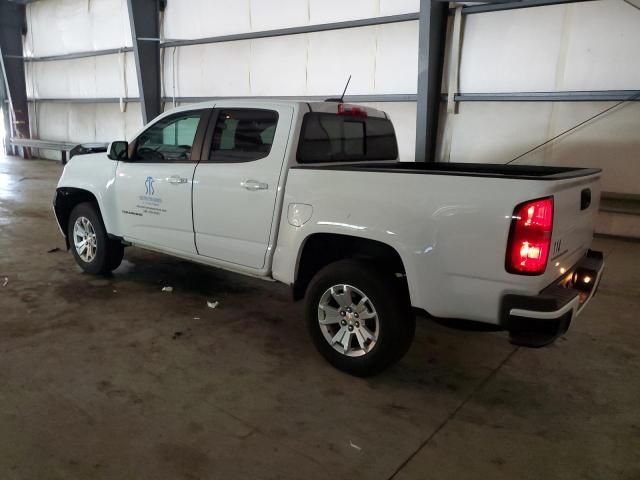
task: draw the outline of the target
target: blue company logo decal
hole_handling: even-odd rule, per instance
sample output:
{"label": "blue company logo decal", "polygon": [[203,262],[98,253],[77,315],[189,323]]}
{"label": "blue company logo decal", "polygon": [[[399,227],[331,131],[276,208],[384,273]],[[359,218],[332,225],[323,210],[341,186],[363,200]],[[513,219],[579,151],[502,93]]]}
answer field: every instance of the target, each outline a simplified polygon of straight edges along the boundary
{"label": "blue company logo decal", "polygon": [[148,176],[145,181],[146,191],[146,195],[154,195],[155,193],[153,183],[154,185],[154,181],[153,177],[149,176]]}

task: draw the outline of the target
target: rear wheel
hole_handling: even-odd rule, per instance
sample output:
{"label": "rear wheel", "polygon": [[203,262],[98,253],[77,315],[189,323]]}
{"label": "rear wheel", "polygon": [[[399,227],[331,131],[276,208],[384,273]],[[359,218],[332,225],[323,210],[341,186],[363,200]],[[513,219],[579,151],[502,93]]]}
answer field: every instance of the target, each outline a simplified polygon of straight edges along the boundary
{"label": "rear wheel", "polygon": [[374,375],[399,360],[409,350],[415,331],[415,319],[407,299],[394,276],[386,274],[361,261],[351,260],[342,260],[326,266],[311,281],[305,299],[305,309],[307,324],[314,343],[321,354],[336,368],[357,376]]}
{"label": "rear wheel", "polygon": [[124,254],[124,248],[121,242],[109,238],[97,209],[93,204],[88,202],[77,205],[71,212],[68,225],[68,236],[72,252],[77,264],[85,271],[92,274],[107,274],[119,266]]}

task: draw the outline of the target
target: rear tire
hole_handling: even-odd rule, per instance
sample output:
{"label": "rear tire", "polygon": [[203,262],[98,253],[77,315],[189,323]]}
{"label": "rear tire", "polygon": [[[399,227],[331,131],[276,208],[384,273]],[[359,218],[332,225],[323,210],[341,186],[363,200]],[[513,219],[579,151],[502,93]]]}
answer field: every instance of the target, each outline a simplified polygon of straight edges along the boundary
{"label": "rear tire", "polygon": [[362,261],[348,259],[329,264],[316,274],[309,285],[305,298],[305,313],[307,325],[315,346],[328,362],[338,369],[356,376],[369,376],[377,374],[402,358],[411,345],[415,331],[415,317],[407,300],[407,294],[394,276],[383,272]]}
{"label": "rear tire", "polygon": [[103,223],[98,208],[92,203],[87,202],[76,205],[70,214],[67,233],[71,250],[76,262],[85,272],[93,274],[108,274],[119,266],[124,254],[124,247],[121,242],[109,238]]}

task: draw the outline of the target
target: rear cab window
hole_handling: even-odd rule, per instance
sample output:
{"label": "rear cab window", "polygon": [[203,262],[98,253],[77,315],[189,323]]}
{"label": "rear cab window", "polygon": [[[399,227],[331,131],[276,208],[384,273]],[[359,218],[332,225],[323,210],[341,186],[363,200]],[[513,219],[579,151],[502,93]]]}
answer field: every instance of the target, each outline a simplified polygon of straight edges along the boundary
{"label": "rear cab window", "polygon": [[309,112],[304,115],[297,155],[297,161],[302,164],[315,163],[397,160],[398,152],[396,137],[391,121],[386,118],[369,116],[361,114],[352,115],[321,112]]}

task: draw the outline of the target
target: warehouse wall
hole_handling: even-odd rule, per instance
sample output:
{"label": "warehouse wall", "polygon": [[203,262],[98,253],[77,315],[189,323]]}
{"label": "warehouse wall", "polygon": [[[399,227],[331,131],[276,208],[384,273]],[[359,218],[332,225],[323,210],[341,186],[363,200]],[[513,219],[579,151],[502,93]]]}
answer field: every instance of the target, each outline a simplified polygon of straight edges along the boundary
{"label": "warehouse wall", "polygon": [[[469,15],[465,18],[460,68],[460,93],[619,90],[640,89],[640,68],[638,48],[640,44],[640,11],[620,0],[599,1]],[[561,132],[611,106],[617,102],[558,102],[512,103],[469,102],[459,104],[458,115],[447,115],[441,138],[440,160],[504,163]],[[604,169],[603,191],[640,194],[640,106],[640,102],[629,102],[517,162],[525,163],[591,166]]]}
{"label": "warehouse wall", "polygon": [[[163,86],[165,97],[211,96],[312,95],[334,96],[341,91],[348,74],[353,74],[349,94],[416,94],[418,23],[414,21],[400,23],[280,37],[163,49]],[[464,16],[459,89],[461,93],[626,89],[637,89],[640,83],[637,47],[640,43],[640,12],[621,0],[598,1]],[[162,25],[163,39],[188,39],[414,12],[419,11],[419,0],[169,0]],[[445,115],[440,134],[439,159],[445,161],[505,162],[609,105],[603,102],[573,103],[474,103],[459,103],[457,114]],[[36,56],[131,46],[126,0],[42,0],[28,5],[27,53]],[[604,167],[604,190],[640,194],[640,185],[632,180],[640,174],[639,154],[640,102],[615,111],[559,141],[523,159],[518,163],[577,164]],[[28,64],[27,70],[29,93],[34,98],[136,97],[138,93],[132,53],[122,53],[100,57]],[[36,102],[35,127],[41,138],[81,141],[106,141],[123,136],[130,137],[141,125],[139,105],[58,103]],[[415,103],[384,102],[374,105],[389,112],[399,134],[401,160],[413,160],[415,137]]]}

